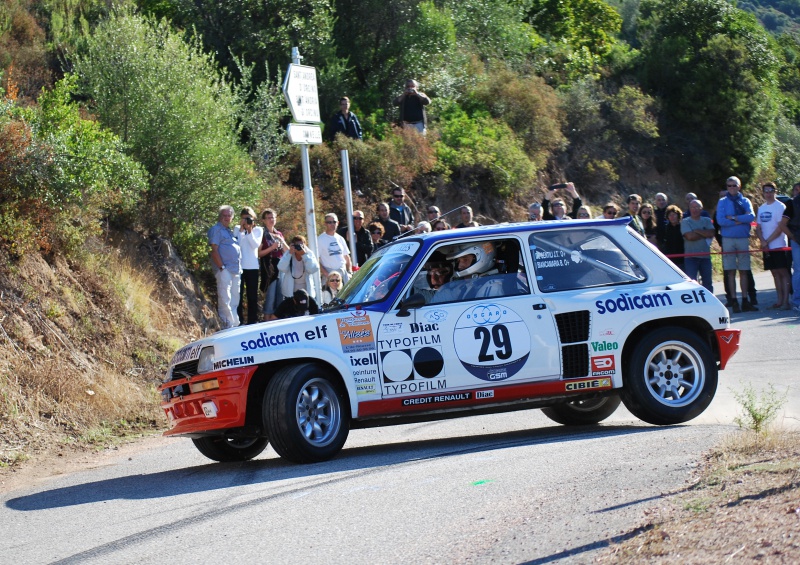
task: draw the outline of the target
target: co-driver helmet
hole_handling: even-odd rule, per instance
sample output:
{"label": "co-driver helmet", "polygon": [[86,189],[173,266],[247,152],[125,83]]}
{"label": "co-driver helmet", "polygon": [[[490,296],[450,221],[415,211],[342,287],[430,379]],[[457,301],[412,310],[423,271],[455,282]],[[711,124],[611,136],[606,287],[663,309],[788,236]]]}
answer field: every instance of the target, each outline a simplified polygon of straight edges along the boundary
{"label": "co-driver helmet", "polygon": [[495,248],[493,244],[488,241],[483,243],[472,243],[463,245],[458,249],[447,256],[447,261],[455,261],[460,258],[470,254],[475,255],[475,261],[467,268],[459,271],[456,264],[454,268],[456,278],[462,278],[478,274],[484,273],[494,268],[495,264]]}

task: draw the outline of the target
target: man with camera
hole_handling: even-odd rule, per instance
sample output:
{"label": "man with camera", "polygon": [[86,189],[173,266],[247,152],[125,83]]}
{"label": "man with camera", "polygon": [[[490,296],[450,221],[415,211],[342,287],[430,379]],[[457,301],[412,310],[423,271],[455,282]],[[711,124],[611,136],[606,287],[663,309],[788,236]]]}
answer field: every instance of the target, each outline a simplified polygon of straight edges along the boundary
{"label": "man with camera", "polygon": [[425,94],[418,91],[419,84],[413,79],[406,80],[406,86],[404,92],[394,100],[394,105],[399,106],[399,125],[404,128],[411,127],[415,128],[420,134],[425,135],[427,118],[424,106],[430,104],[430,98]]}
{"label": "man with camera", "polygon": [[[292,238],[288,249],[278,263],[279,277],[282,297],[292,298],[298,290],[303,290],[313,299],[317,297],[316,288],[317,284],[314,279],[320,269],[319,264],[313,254],[307,246],[305,238],[301,235],[297,235]],[[277,319],[276,312],[270,315],[270,319]]]}

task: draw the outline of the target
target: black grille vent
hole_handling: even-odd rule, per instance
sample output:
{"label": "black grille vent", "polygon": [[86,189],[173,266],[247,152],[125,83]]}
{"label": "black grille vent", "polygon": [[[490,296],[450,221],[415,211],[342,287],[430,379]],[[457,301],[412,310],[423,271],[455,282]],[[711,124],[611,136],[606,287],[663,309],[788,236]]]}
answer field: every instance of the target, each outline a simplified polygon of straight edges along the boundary
{"label": "black grille vent", "polygon": [[562,344],[568,343],[587,342],[589,337],[589,326],[590,316],[589,311],[575,311],[556,315],[555,317],[559,333],[559,337]]}
{"label": "black grille vent", "polygon": [[584,377],[588,375],[589,367],[589,353],[587,344],[578,344],[576,345],[568,345],[562,347],[563,368],[563,378],[571,378]]}
{"label": "black grille vent", "polygon": [[181,363],[174,366],[171,372],[170,379],[171,380],[194,376],[198,374],[198,360],[194,360],[187,362]]}

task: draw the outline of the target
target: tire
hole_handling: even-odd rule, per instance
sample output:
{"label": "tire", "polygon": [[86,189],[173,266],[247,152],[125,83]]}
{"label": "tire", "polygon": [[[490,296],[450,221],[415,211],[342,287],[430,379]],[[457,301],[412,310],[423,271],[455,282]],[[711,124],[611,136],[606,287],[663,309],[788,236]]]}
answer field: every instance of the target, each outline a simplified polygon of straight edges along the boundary
{"label": "tire", "polygon": [[284,367],[274,375],[268,385],[263,404],[263,419],[274,449],[281,457],[296,463],[314,463],[331,459],[342,449],[349,432],[349,403],[338,382],[331,376],[329,371],[313,363]]}
{"label": "tire", "polygon": [[670,425],[686,422],[696,417],[706,409],[714,397],[718,380],[718,369],[709,345],[697,334],[684,328],[666,327],[649,332],[636,346],[628,364],[623,369],[624,386],[621,393],[624,404],[633,415],[646,422],[656,425]]}
{"label": "tire", "polygon": [[560,424],[571,426],[597,424],[612,415],[620,405],[621,401],[618,395],[612,395],[596,398],[573,401],[541,409],[542,413],[552,420]]}
{"label": "tire", "polygon": [[215,461],[222,462],[237,462],[251,460],[265,450],[269,442],[268,438],[261,437],[232,439],[212,437],[205,437],[203,438],[192,439],[195,446],[203,455]]}

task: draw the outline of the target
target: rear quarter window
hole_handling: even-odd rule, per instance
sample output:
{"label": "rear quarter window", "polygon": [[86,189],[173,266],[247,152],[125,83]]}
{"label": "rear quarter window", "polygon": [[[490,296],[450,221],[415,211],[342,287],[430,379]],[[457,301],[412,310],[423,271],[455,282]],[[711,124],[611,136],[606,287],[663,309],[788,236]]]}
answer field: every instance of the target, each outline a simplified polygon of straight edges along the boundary
{"label": "rear quarter window", "polygon": [[576,229],[532,233],[529,238],[529,247],[534,266],[535,278],[540,291],[546,293],[550,292],[635,283],[646,281],[646,276],[635,260],[601,230],[591,229]]}

